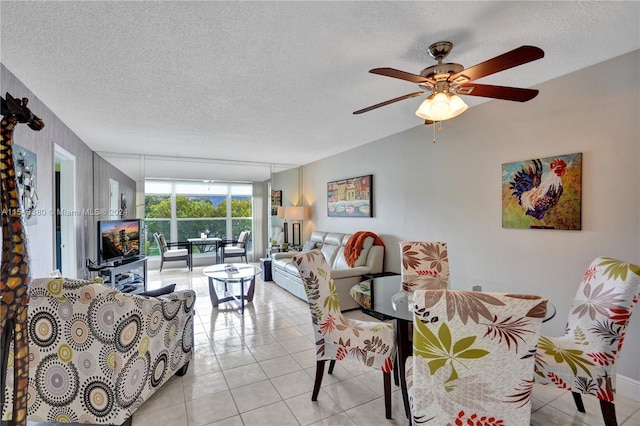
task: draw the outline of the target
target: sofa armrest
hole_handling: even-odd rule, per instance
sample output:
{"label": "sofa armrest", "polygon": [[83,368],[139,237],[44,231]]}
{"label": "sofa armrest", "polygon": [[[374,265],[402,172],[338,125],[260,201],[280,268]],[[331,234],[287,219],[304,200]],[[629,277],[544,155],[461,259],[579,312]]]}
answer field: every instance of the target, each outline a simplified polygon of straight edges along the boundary
{"label": "sofa armrest", "polygon": [[371,247],[367,258],[366,265],[370,270],[369,274],[370,273],[379,273],[383,272],[384,266],[384,246],[375,245]]}
{"label": "sofa armrest", "polygon": [[295,251],[289,251],[287,252],[283,252],[273,253],[271,254],[271,258],[275,260],[281,259],[292,258],[301,252]]}
{"label": "sofa armrest", "polygon": [[176,290],[175,291],[158,297],[157,298],[170,300],[175,301],[185,301],[191,306],[195,300],[196,295],[194,290]]}
{"label": "sofa armrest", "polygon": [[371,269],[366,266],[361,266],[345,269],[330,270],[331,274],[334,279],[339,279],[347,277],[353,277],[360,276],[371,273]]}

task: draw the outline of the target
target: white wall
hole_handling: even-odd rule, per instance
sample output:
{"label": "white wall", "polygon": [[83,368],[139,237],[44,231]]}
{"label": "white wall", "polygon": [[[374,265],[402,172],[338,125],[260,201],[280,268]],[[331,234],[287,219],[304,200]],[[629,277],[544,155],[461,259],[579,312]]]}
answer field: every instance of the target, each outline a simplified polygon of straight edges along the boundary
{"label": "white wall", "polygon": [[[640,135],[638,122],[640,115],[640,50],[540,85],[538,97],[527,103],[492,101],[470,109],[459,117],[443,124],[444,132],[437,132],[434,144],[432,126],[422,125],[335,156],[303,166],[302,186],[305,205],[311,206],[312,219],[305,222],[304,232],[307,239],[312,229],[346,232],[369,230],[379,233],[386,245],[385,270],[400,272],[399,240],[442,240],[448,243],[452,277],[460,276],[500,283],[547,297],[558,308],[556,318],[543,326],[543,334],[561,335],[577,287],[587,266],[596,256],[605,255],[640,264],[640,194],[639,185]],[[583,152],[582,231],[503,229],[501,225],[501,165],[505,163],[577,152]],[[328,218],[326,212],[326,183],[331,180],[373,173],[373,218]],[[640,383],[640,315],[636,306],[619,363],[619,373]],[[384,118],[385,108],[368,113]]]}

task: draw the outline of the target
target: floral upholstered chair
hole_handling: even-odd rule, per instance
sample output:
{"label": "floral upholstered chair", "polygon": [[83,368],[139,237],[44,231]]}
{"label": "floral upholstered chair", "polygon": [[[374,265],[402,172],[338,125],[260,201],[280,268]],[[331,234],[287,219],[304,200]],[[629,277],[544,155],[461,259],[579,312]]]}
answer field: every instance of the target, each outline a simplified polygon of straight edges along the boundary
{"label": "floral upholstered chair", "polygon": [[372,368],[382,370],[384,379],[385,414],[387,419],[391,418],[391,373],[396,350],[396,339],[393,325],[381,322],[352,320],[344,317],[341,312],[338,297],[329,266],[320,250],[316,249],[295,256],[293,262],[298,268],[305,287],[312,319],[316,344],[316,355],[317,361],[315,382],[311,400],[316,402],[322,381],[326,361],[330,360],[329,374],[332,374],[336,360],[350,360]]}
{"label": "floral upholstered chair", "polygon": [[[158,298],[121,293],[114,289],[91,281],[60,278],[33,279],[31,288],[28,316],[29,350],[30,354],[28,398],[28,420],[36,422],[107,424],[131,424],[133,413],[174,375],[184,375],[193,356],[193,324],[195,292],[191,290],[178,291]],[[5,419],[11,418],[13,375],[8,371],[3,413]],[[9,359],[8,370],[13,370],[13,360]]]}
{"label": "floral upholstered chair", "polygon": [[531,395],[534,380],[534,357],[542,321],[546,313],[547,300],[537,296],[448,290],[415,290],[414,295],[414,323],[413,356],[408,358],[405,365],[412,424],[455,425],[530,425]]}
{"label": "floral upholstered chair", "polygon": [[447,244],[443,242],[410,242],[404,241],[399,243],[402,253],[401,275],[402,289],[406,291],[413,291],[417,289],[441,289],[448,288],[449,276],[449,262],[448,257]]}
{"label": "floral upholstered chair", "polygon": [[536,382],[543,384],[555,384],[558,388],[572,391],[578,411],[585,412],[581,394],[590,394],[599,398],[605,426],[617,425],[614,401],[616,376],[616,362],[621,351],[626,329],[633,308],[640,296],[640,267],[611,258],[599,257],[592,262],[583,277],[570,311],[564,335],[559,337],[551,337],[541,336],[536,357]]}

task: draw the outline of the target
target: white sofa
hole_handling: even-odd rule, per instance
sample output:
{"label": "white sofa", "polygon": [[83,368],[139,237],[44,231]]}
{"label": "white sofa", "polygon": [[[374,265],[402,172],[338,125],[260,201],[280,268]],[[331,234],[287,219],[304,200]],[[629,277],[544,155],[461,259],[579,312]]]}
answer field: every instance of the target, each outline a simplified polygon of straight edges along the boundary
{"label": "white sofa", "polygon": [[[373,237],[366,237],[359,257],[353,268],[348,266],[344,256],[344,248],[351,235],[342,233],[331,233],[319,231],[313,231],[310,241],[316,244],[315,248],[320,248],[331,268],[331,273],[334,279],[339,299],[341,310],[358,308],[358,304],[352,299],[349,293],[350,288],[362,281],[362,275],[379,273],[383,272],[384,256],[384,246],[378,245],[373,245],[374,241]],[[276,284],[303,300],[307,301],[306,294],[296,266],[292,264],[292,259],[298,252],[272,253],[272,278]]]}

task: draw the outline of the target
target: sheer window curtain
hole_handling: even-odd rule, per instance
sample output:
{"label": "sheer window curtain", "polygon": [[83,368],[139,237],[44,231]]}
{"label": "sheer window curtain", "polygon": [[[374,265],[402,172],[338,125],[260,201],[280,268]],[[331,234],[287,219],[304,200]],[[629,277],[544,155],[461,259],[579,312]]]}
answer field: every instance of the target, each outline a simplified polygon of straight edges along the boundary
{"label": "sheer window curtain", "polygon": [[253,182],[253,204],[252,208],[253,216],[253,257],[252,261],[256,261],[261,257],[266,257],[266,250],[268,239],[268,217],[267,213],[269,208],[270,196],[268,198],[268,182]]}

